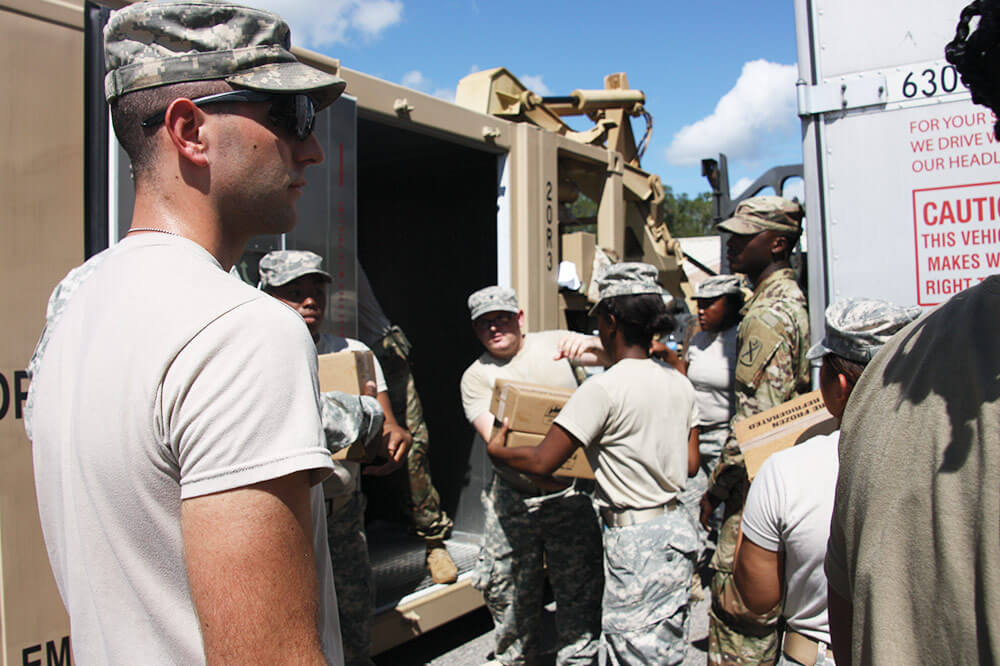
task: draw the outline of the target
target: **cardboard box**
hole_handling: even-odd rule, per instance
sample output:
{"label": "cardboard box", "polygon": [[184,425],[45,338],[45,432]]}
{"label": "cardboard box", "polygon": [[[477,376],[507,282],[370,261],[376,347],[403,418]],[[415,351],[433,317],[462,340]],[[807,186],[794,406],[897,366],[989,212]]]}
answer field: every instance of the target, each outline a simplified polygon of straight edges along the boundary
{"label": "cardboard box", "polygon": [[734,429],[737,440],[743,453],[749,480],[753,480],[765,460],[775,452],[788,448],[818,435],[831,433],[837,429],[837,422],[825,407],[819,390],[801,396],[735,424]]}
{"label": "cardboard box", "polygon": [[545,386],[523,382],[500,379],[496,381],[490,410],[500,423],[508,417],[510,429],[521,432],[544,435],[549,429],[574,390]]}
{"label": "cardboard box", "polygon": [[[372,352],[347,350],[339,352],[319,355],[318,362],[320,392],[337,391],[353,395],[361,395],[366,382],[375,381],[374,356]],[[331,454],[332,459],[340,461],[344,460],[357,461],[365,459],[366,455],[365,446],[360,442]]]}
{"label": "cardboard box", "polygon": [[375,382],[374,354],[369,351],[356,351],[347,350],[339,352],[318,355],[318,362],[320,392],[337,391],[360,396],[367,381]]}
{"label": "cardboard box", "polygon": [[596,247],[596,235],[589,232],[575,232],[561,235],[561,260],[570,261],[576,265],[578,275],[583,285],[585,293],[592,278],[594,259]]}
{"label": "cardboard box", "polygon": [[[552,475],[559,476],[588,479],[595,479],[594,474],[583,449],[578,447],[573,453]],[[508,432],[506,446],[511,447],[536,446],[544,439],[544,435],[512,431]]]}
{"label": "cardboard box", "polygon": [[[510,447],[527,446],[537,446],[542,440],[568,399],[573,394],[572,390],[501,379],[496,381],[491,409],[499,424],[507,417],[510,428],[507,437],[506,445]],[[553,475],[590,479],[595,478],[583,450],[578,448],[568,460],[556,471]]]}

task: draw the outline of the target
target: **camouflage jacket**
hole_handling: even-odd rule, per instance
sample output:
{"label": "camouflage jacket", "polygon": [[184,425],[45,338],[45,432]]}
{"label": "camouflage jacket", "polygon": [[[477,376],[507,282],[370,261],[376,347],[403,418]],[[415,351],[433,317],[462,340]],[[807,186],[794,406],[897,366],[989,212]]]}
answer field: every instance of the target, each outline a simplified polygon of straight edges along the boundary
{"label": "camouflage jacket", "polygon": [[[774,272],[759,285],[741,312],[743,318],[738,328],[737,341],[738,351],[734,385],[736,397],[736,408],[733,423],[771,408],[809,390],[809,362],[806,356],[810,341],[808,316],[805,298],[795,280],[794,271],[789,267]],[[725,501],[734,489],[746,478],[743,457],[732,433],[722,451],[719,464],[714,471],[709,484],[709,492]]]}

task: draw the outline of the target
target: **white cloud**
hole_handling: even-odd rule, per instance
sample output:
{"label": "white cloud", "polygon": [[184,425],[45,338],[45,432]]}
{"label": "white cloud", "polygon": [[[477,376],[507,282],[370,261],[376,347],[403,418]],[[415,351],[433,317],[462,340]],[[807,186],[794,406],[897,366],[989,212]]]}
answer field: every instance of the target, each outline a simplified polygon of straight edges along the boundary
{"label": "white cloud", "polygon": [[376,36],[386,28],[400,21],[402,17],[403,3],[397,0],[367,0],[359,3],[353,20],[358,29],[370,37]]}
{"label": "white cloud", "polygon": [[293,44],[313,49],[352,42],[359,37],[368,40],[376,38],[386,29],[402,20],[403,4],[400,0],[243,0],[248,4],[276,12],[288,22],[292,31]]}
{"label": "white cloud", "polygon": [[428,88],[430,84],[430,80],[425,77],[419,70],[412,70],[404,74],[400,82],[404,86],[418,90],[424,90]]}
{"label": "white cloud", "polygon": [[783,197],[790,199],[797,199],[801,202],[805,202],[804,187],[804,181],[800,178],[791,178],[784,183],[783,188]]}
{"label": "white cloud", "polygon": [[720,99],[711,115],[684,127],[674,135],[673,140],[666,150],[666,159],[673,164],[683,166],[699,164],[702,158],[712,157],[721,152],[726,153],[730,160],[758,160],[767,157],[769,144],[779,135],[786,134],[798,127],[795,105],[795,84],[798,69],[794,66],[756,60],[745,63],[740,76],[733,88]]}
{"label": "white cloud", "polygon": [[449,102],[454,103],[456,99],[456,89],[438,88],[440,89],[435,89],[432,93],[433,96],[444,100]]}
{"label": "white cloud", "polygon": [[739,195],[748,187],[753,183],[753,180],[747,177],[743,177],[738,179],[735,184],[731,185],[731,191],[730,196],[735,197]]}
{"label": "white cloud", "polygon": [[530,90],[541,96],[548,96],[552,95],[552,92],[544,82],[542,75],[526,75],[520,77],[520,81]]}

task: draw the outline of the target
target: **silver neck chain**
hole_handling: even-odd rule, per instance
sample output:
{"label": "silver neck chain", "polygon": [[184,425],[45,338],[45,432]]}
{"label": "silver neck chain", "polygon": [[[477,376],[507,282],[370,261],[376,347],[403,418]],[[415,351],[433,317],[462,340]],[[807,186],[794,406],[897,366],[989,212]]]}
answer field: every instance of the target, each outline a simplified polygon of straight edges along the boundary
{"label": "silver neck chain", "polygon": [[162,229],[154,228],[131,228],[125,235],[131,234],[134,232],[157,232],[180,237],[182,236],[178,233]]}

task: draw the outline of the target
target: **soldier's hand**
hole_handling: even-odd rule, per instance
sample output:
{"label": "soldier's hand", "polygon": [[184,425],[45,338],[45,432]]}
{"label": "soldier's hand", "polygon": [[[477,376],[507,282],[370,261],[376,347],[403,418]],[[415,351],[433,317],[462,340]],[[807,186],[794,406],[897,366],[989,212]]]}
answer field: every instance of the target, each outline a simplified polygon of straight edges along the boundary
{"label": "soldier's hand", "polygon": [[386,458],[387,462],[381,465],[368,467],[364,470],[364,474],[380,476],[389,474],[400,468],[405,462],[410,447],[412,443],[412,435],[405,429],[398,425],[387,423],[383,426],[382,437],[376,455]]}
{"label": "soldier's hand", "polygon": [[654,340],[651,344],[650,351],[652,355],[667,363],[679,371],[686,374],[686,364],[681,360],[676,351],[658,340]]}
{"label": "soldier's hand", "polygon": [[702,526],[707,530],[709,529],[709,521],[716,508],[721,501],[713,495],[706,492],[703,496],[700,502],[700,515],[699,520]]}
{"label": "soldier's hand", "polygon": [[487,451],[490,456],[494,456],[506,448],[506,439],[509,428],[509,421],[506,417],[500,427],[496,429],[492,436],[487,444]]}
{"label": "soldier's hand", "polygon": [[574,362],[581,362],[585,364],[600,364],[605,365],[610,363],[610,358],[604,349],[599,337],[586,335],[578,333],[570,333],[559,341],[554,360],[567,359]]}
{"label": "soldier's hand", "polygon": [[373,381],[367,381],[364,386],[362,391],[362,395],[368,396],[373,398],[377,398],[377,384]]}

